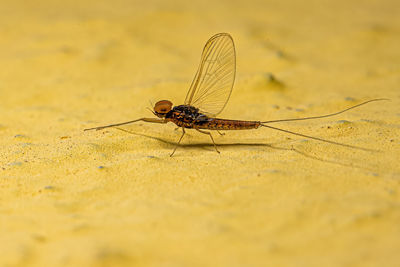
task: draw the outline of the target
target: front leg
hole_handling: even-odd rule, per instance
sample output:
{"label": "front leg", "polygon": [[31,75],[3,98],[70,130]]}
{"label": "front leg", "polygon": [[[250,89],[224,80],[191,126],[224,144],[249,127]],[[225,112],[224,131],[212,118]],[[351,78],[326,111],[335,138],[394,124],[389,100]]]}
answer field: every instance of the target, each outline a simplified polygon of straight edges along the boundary
{"label": "front leg", "polygon": [[181,136],[173,151],[170,155],[171,158],[174,154],[182,139],[185,134],[185,130],[182,126],[182,131],[183,131]]}
{"label": "front leg", "polygon": [[130,121],[120,123],[107,125],[103,126],[99,126],[97,127],[84,129],[84,131],[93,130],[97,130],[95,131],[101,130],[105,128],[113,127],[118,126],[134,123],[140,121],[148,122],[153,123],[165,123],[169,122],[163,119],[157,118],[141,118],[139,119],[138,119]]}

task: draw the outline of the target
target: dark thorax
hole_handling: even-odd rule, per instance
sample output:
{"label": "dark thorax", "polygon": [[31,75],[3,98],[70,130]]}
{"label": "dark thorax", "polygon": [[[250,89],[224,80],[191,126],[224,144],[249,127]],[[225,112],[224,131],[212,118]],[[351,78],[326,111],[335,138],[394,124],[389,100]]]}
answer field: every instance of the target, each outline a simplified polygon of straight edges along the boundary
{"label": "dark thorax", "polygon": [[186,105],[178,105],[180,106],[175,106],[173,109],[168,112],[165,118],[170,121],[181,127],[189,128],[193,128],[197,126],[201,126],[209,121],[209,118],[205,115],[199,112],[199,109],[192,106]]}

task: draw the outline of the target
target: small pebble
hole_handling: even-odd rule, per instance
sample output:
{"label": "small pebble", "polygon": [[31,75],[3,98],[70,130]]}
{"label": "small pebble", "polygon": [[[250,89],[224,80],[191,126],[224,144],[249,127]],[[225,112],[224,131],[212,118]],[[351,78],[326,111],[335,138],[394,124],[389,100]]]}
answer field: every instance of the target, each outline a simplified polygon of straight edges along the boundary
{"label": "small pebble", "polygon": [[277,80],[273,74],[271,73],[267,73],[263,76],[265,76],[269,82],[276,82]]}
{"label": "small pebble", "polygon": [[280,107],[277,105],[273,105],[271,106],[275,109],[279,109]]}
{"label": "small pebble", "polygon": [[277,88],[279,89],[283,89],[284,87],[284,83],[275,77],[275,75],[271,73],[265,73],[264,76],[266,78],[267,82],[273,85]]}
{"label": "small pebble", "polygon": [[286,57],[285,53],[283,51],[279,50],[277,51],[276,52],[277,57],[284,58]]}

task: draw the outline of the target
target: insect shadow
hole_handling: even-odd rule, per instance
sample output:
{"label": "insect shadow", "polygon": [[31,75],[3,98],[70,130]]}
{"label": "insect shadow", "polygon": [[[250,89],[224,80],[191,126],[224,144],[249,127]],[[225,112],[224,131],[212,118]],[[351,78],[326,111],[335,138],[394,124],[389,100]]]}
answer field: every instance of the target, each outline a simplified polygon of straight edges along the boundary
{"label": "insect shadow", "polygon": [[[213,144],[204,142],[205,143],[190,143],[184,144],[170,141],[162,138],[132,131],[117,127],[112,127],[119,130],[133,135],[140,136],[152,139],[171,146],[175,146],[179,145],[181,147],[194,148],[198,148],[213,147]],[[291,150],[286,148],[277,147],[271,144],[261,143],[260,142],[254,143],[248,143],[236,142],[234,143],[229,143],[219,144],[219,146],[224,147],[241,147],[239,146],[247,147],[258,146],[263,147],[267,147],[272,149],[285,150]]]}
{"label": "insect shadow", "polygon": [[[324,158],[309,154],[296,148],[292,144],[290,148],[286,147],[277,146],[274,144],[282,144],[287,142],[281,142],[273,144],[259,143],[261,142],[251,143],[246,143],[237,142],[233,143],[227,143],[219,144],[219,146],[224,147],[264,147],[275,150],[285,151],[289,151],[301,156],[309,159],[331,164],[338,165],[345,167],[355,168],[362,169],[370,171],[374,171],[374,169],[363,166],[358,164],[352,163],[347,163],[339,161],[334,159],[330,159]],[[161,143],[171,146],[176,146],[177,144],[176,142],[172,142],[168,140],[158,137],[132,131],[117,127],[112,127],[119,130],[133,135],[140,136],[159,141]],[[189,143],[187,144],[178,144],[182,147],[193,148],[201,148],[210,147],[210,151],[214,144],[206,143]],[[372,152],[381,152],[376,150],[375,150]]]}

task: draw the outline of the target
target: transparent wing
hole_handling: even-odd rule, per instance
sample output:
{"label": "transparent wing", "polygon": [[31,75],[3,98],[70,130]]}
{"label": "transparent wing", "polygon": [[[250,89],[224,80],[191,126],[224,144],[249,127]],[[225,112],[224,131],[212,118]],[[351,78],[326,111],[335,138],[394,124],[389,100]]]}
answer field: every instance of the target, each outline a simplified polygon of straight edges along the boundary
{"label": "transparent wing", "polygon": [[200,109],[204,113],[210,116],[216,116],[224,109],[231,94],[235,78],[236,66],[236,58],[235,49],[232,37],[226,33],[219,33],[210,38],[207,42],[203,50],[199,67],[186,97],[184,104],[193,106]]}

